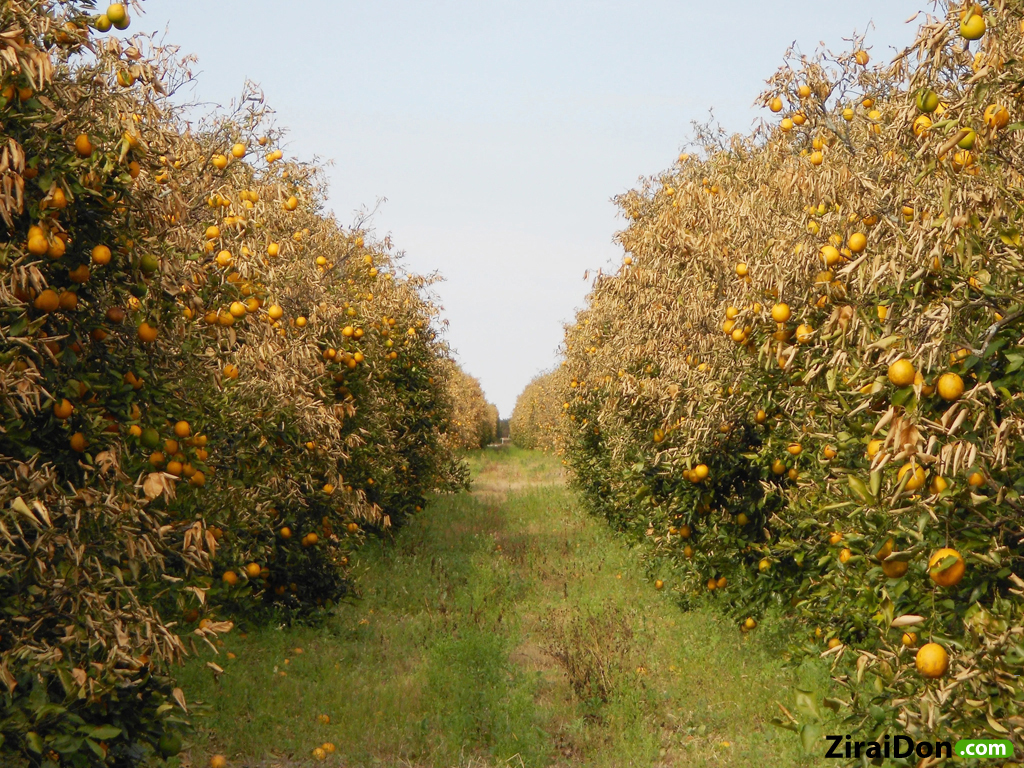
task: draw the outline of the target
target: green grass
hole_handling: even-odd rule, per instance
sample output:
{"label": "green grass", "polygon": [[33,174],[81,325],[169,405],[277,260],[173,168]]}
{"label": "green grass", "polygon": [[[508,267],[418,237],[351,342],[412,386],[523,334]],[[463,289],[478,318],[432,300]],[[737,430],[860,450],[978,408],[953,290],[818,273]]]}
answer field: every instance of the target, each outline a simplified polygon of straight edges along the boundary
{"label": "green grass", "polygon": [[[191,751],[194,766],[204,765],[211,752],[225,752],[233,766],[313,765],[312,748],[331,741],[338,749],[324,764],[342,766],[586,765],[591,766],[791,766],[804,764],[795,735],[767,724],[779,701],[789,702],[791,679],[757,631],[745,637],[710,608],[684,613],[642,574],[635,558],[604,525],[581,512],[560,482],[557,460],[513,449],[485,452],[472,458],[476,491],[437,499],[389,544],[372,543],[361,549],[355,569],[359,601],[342,607],[320,627],[267,628],[228,635],[219,655],[203,650],[183,668],[179,679],[188,699],[199,706],[199,736]],[[205,663],[212,660],[227,670],[217,681]]]}

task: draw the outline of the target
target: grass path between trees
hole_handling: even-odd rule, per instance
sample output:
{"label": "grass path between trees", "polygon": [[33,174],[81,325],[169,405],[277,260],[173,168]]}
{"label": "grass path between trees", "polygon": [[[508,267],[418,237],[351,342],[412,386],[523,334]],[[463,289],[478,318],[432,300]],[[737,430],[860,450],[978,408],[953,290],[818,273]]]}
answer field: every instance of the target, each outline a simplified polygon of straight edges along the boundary
{"label": "grass path between trees", "polygon": [[[542,454],[502,448],[473,457],[474,491],[437,499],[389,544],[371,543],[359,551],[355,584],[359,599],[316,627],[271,628],[227,635],[218,655],[206,650],[188,664],[179,678],[188,700],[197,708],[200,732],[184,763],[201,768],[215,751],[227,755],[230,768],[324,766],[492,767],[497,766],[804,766],[796,736],[767,722],[790,697],[790,676],[756,632],[744,636],[712,609],[682,612],[667,589],[659,593],[626,547],[605,525],[582,512],[563,483],[557,461]],[[318,761],[312,751],[327,742],[337,751]],[[206,664],[210,660],[226,670],[217,680]]]}

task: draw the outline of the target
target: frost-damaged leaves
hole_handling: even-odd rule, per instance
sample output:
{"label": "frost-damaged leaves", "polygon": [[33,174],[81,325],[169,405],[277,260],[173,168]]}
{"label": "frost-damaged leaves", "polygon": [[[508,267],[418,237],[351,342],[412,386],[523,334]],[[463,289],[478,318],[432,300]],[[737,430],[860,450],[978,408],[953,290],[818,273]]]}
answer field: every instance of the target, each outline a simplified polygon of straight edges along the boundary
{"label": "frost-damaged leaves", "polygon": [[[1024,35],[1017,12],[995,2],[984,7],[985,37],[969,44],[959,35],[959,5],[921,27],[917,42],[891,66],[869,67],[862,51],[791,57],[761,96],[774,115],[753,136],[729,138],[710,128],[697,131],[697,150],[683,154],[678,164],[618,199],[628,224],[618,238],[626,252],[621,269],[596,278],[584,309],[566,332],[564,382],[544,407],[561,410],[565,458],[591,506],[626,534],[647,544],[654,567],[679,569],[684,601],[708,593],[742,618],[773,605],[786,605],[794,622],[793,653],[828,659],[853,721],[872,734],[899,727],[923,734],[984,733],[992,717],[1023,736],[1020,584],[1024,462],[1024,251],[1021,244],[1024,138],[1017,128],[1024,106],[1015,84],[1023,78]],[[935,683],[918,671],[913,656],[928,638],[950,653],[949,670]],[[913,625],[892,622],[899,616],[922,617]]]}

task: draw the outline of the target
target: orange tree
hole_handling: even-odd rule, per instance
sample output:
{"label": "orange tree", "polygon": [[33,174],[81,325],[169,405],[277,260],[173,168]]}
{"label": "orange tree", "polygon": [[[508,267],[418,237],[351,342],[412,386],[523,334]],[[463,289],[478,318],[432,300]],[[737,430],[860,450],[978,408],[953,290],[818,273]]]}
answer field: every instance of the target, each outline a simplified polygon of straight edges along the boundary
{"label": "orange tree", "polygon": [[947,15],[922,26],[915,44],[888,66],[873,67],[862,40],[846,55],[790,56],[761,98],[774,117],[748,138],[701,130],[698,150],[619,201],[631,224],[619,237],[628,255],[619,273],[599,279],[566,339],[566,459],[591,506],[628,535],[647,542],[653,567],[677,566],[682,599],[708,592],[744,621],[774,605],[795,619],[794,651],[824,656],[833,666],[836,693],[830,701],[864,737],[899,730],[927,738],[996,735],[1019,741],[1024,729],[1021,581],[1022,399],[1024,364],[1021,217],[1022,106],[1018,88],[1024,44],[1021,12],[1005,3],[948,7]]}
{"label": "orange tree", "polygon": [[5,139],[0,153],[0,213],[5,233],[0,249],[0,627],[0,757],[5,765],[130,765],[176,758],[187,713],[186,693],[175,687],[169,669],[186,651],[182,633],[209,644],[241,609],[249,622],[263,615],[296,615],[345,595],[347,554],[366,534],[385,532],[422,506],[426,493],[465,481],[445,437],[450,418],[447,352],[432,330],[437,311],[424,296],[425,280],[400,270],[386,241],[372,244],[363,229],[345,231],[323,212],[324,189],[314,168],[285,160],[265,114],[256,104],[192,128],[181,119],[165,95],[183,77],[168,54],[139,39],[102,34],[130,25],[126,9],[117,3],[98,16],[89,2],[46,5],[10,1],[0,11],[0,115]]}
{"label": "orange tree", "polygon": [[523,448],[548,451],[555,450],[559,444],[559,424],[563,409],[563,392],[564,386],[562,368],[535,377],[518,397],[510,421],[510,435],[514,444]]}
{"label": "orange tree", "polygon": [[448,397],[452,407],[452,411],[447,431],[447,440],[454,450],[468,450],[482,448],[495,441],[497,431],[498,413],[495,405],[488,403],[478,380],[467,374],[453,361],[447,361]]}

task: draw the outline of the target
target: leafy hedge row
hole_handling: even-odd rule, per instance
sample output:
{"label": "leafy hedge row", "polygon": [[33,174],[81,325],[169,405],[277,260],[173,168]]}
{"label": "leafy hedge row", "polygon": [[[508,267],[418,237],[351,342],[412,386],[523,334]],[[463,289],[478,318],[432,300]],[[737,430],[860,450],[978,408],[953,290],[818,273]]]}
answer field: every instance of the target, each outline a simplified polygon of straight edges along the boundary
{"label": "leafy hedge row", "polygon": [[429,281],[402,271],[386,240],[375,243],[361,226],[344,230],[324,210],[325,188],[317,168],[286,158],[263,103],[250,92],[238,108],[195,125],[186,122],[166,95],[186,77],[169,52],[117,31],[131,23],[120,4],[98,16],[91,2],[33,3],[13,0],[0,7],[0,240],[0,763],[18,766],[122,766],[176,762],[189,702],[173,682],[172,667],[194,644],[212,642],[237,620],[300,615],[345,596],[348,554],[363,538],[399,525],[422,506],[428,492],[465,484],[465,470],[453,453],[458,372],[436,334],[437,310],[424,293]]}
{"label": "leafy hedge row", "polygon": [[510,421],[510,436],[515,445],[528,449],[540,449],[546,452],[556,450],[559,444],[559,429],[562,413],[562,391],[565,385],[561,368],[535,377],[518,397]]}
{"label": "leafy hedge row", "polygon": [[[588,503],[626,534],[647,544],[654,569],[676,568],[673,587],[684,601],[709,592],[749,628],[770,607],[793,618],[794,652],[825,657],[833,666],[835,686],[830,701],[860,738],[900,732],[941,739],[1024,736],[1024,549],[1024,326],[1024,182],[1024,104],[1018,84],[1024,77],[1024,20],[1018,5],[943,6],[944,14],[921,25],[915,44],[889,65],[874,67],[861,40],[848,54],[791,57],[770,81],[761,101],[773,116],[748,137],[701,130],[697,150],[619,201],[630,225],[619,235],[627,256],[619,273],[600,278],[566,337],[565,457]],[[815,739],[814,707],[805,720],[782,723]]]}

